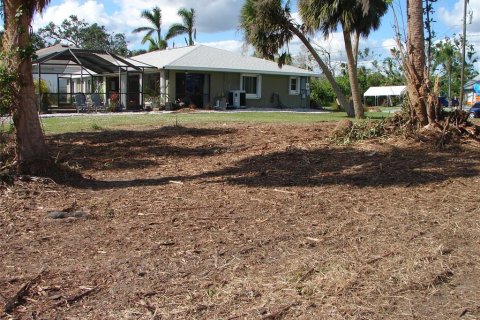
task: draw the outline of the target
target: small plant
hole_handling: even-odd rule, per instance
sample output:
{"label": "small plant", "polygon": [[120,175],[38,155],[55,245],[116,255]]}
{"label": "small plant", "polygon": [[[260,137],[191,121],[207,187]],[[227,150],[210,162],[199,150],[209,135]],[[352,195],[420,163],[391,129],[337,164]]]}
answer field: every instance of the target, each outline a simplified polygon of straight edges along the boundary
{"label": "small plant", "polygon": [[217,294],[217,290],[215,288],[211,287],[212,288],[208,288],[206,292],[207,296],[211,298],[212,298]]}
{"label": "small plant", "polygon": [[102,130],[104,129],[99,125],[97,123],[93,123],[91,126],[92,129],[97,131]]}
{"label": "small plant", "polygon": [[113,219],[115,217],[115,213],[114,209],[110,208],[107,208],[104,213],[105,217],[111,219]]}
{"label": "small plant", "polygon": [[109,103],[108,111],[115,112],[121,112],[123,108],[123,107],[120,101],[120,97],[119,93],[112,91],[111,93],[110,91],[109,98],[110,102]]}

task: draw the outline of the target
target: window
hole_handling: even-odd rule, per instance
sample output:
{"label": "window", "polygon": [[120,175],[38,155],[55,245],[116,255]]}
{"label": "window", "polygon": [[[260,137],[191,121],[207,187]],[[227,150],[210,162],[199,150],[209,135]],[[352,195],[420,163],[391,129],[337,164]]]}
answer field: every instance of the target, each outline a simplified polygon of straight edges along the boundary
{"label": "window", "polygon": [[289,80],[289,94],[292,95],[298,95],[300,92],[299,88],[299,84],[300,82],[298,77],[290,77]]}
{"label": "window", "polygon": [[243,74],[245,75],[241,75],[241,81],[240,88],[245,91],[247,100],[248,99],[260,99],[261,97],[261,76],[259,75],[255,75]]}

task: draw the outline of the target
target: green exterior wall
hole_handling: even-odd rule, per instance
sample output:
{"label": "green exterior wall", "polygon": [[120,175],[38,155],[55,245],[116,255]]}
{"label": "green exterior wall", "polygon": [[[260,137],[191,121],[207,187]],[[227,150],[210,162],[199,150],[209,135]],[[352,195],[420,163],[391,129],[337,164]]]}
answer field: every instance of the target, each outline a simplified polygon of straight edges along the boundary
{"label": "green exterior wall", "polygon": [[[272,103],[272,94],[278,94],[282,105],[287,108],[310,108],[310,101],[308,96],[304,95],[302,100],[302,94],[292,95],[289,94],[289,81],[290,77],[286,75],[267,75],[263,74],[261,77],[261,99],[246,99],[246,107],[253,107],[264,108],[275,107],[279,104],[276,101]],[[240,81],[241,73],[211,72],[193,71],[188,72],[208,75],[210,79],[210,104],[205,106],[206,108],[215,106],[216,102],[222,96],[228,97],[228,93],[232,90],[240,90]],[[177,73],[184,73],[185,71],[168,70],[167,75],[167,96],[169,101],[172,102],[175,100],[175,81]],[[300,82],[297,84],[300,86]]]}

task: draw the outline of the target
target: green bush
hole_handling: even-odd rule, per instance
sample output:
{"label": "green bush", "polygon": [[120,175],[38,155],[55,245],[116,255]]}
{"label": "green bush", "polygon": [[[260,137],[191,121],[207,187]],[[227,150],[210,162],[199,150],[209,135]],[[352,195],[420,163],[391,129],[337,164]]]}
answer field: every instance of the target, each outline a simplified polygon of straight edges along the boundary
{"label": "green bush", "polygon": [[9,64],[10,59],[2,52],[0,52],[0,116],[7,115],[11,114],[14,104],[16,100],[17,92],[16,86],[17,78],[17,74],[15,69],[11,67],[10,62]]}
{"label": "green bush", "polygon": [[34,80],[34,85],[36,94],[40,94],[41,96],[40,112],[44,113],[48,112],[49,107],[53,104],[52,103],[50,96],[50,90],[48,85],[46,81],[42,79],[38,80]]}
{"label": "green bush", "polygon": [[[336,95],[334,91],[332,87],[328,80],[323,78],[324,79],[313,79],[310,83],[311,94],[310,98],[316,105],[324,107],[326,106],[330,106],[335,103]],[[344,77],[337,77],[336,79],[337,83],[340,87],[344,94],[349,94],[350,92],[349,84],[348,80]]]}
{"label": "green bush", "polygon": [[321,79],[313,79],[310,84],[311,92],[311,100],[315,102],[318,106],[324,106],[331,105],[335,100],[335,94],[331,86],[327,80]]}

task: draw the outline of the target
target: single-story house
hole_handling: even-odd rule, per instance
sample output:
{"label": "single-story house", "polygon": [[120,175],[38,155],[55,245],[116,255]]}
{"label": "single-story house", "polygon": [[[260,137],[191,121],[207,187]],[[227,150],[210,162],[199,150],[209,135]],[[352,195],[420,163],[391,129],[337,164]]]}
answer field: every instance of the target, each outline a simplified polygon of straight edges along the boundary
{"label": "single-story house", "polygon": [[374,105],[377,106],[379,105],[379,98],[384,97],[386,98],[386,102],[389,107],[393,105],[392,97],[396,97],[401,98],[406,94],[406,86],[376,86],[374,87],[370,87],[364,94],[364,98],[370,97],[374,97]]}
{"label": "single-story house", "polygon": [[132,57],[131,59],[147,65],[154,66],[156,70],[149,69],[145,71],[145,86],[151,89],[158,84],[161,103],[169,104],[181,101],[202,108],[214,107],[225,102],[236,107],[286,107],[297,108],[310,106],[309,94],[309,78],[316,75],[313,72],[285,64],[281,69],[276,62],[240,54],[203,45],[190,46],[156,51]]}
{"label": "single-story house", "polygon": [[202,45],[184,47],[155,51],[129,58],[119,56],[104,50],[89,50],[59,44],[36,51],[36,58],[33,62],[33,78],[46,81],[50,88],[50,97],[54,100],[52,104],[59,109],[72,105],[74,94],[80,92],[87,94],[99,93],[107,105],[112,95],[119,96],[122,104],[126,109],[140,109],[153,100],[157,101],[159,105],[167,107],[177,104],[194,105],[200,108],[225,107],[273,107],[306,108],[310,106],[309,78],[316,75],[310,71],[287,65],[280,68],[276,62],[242,55],[237,53]]}

